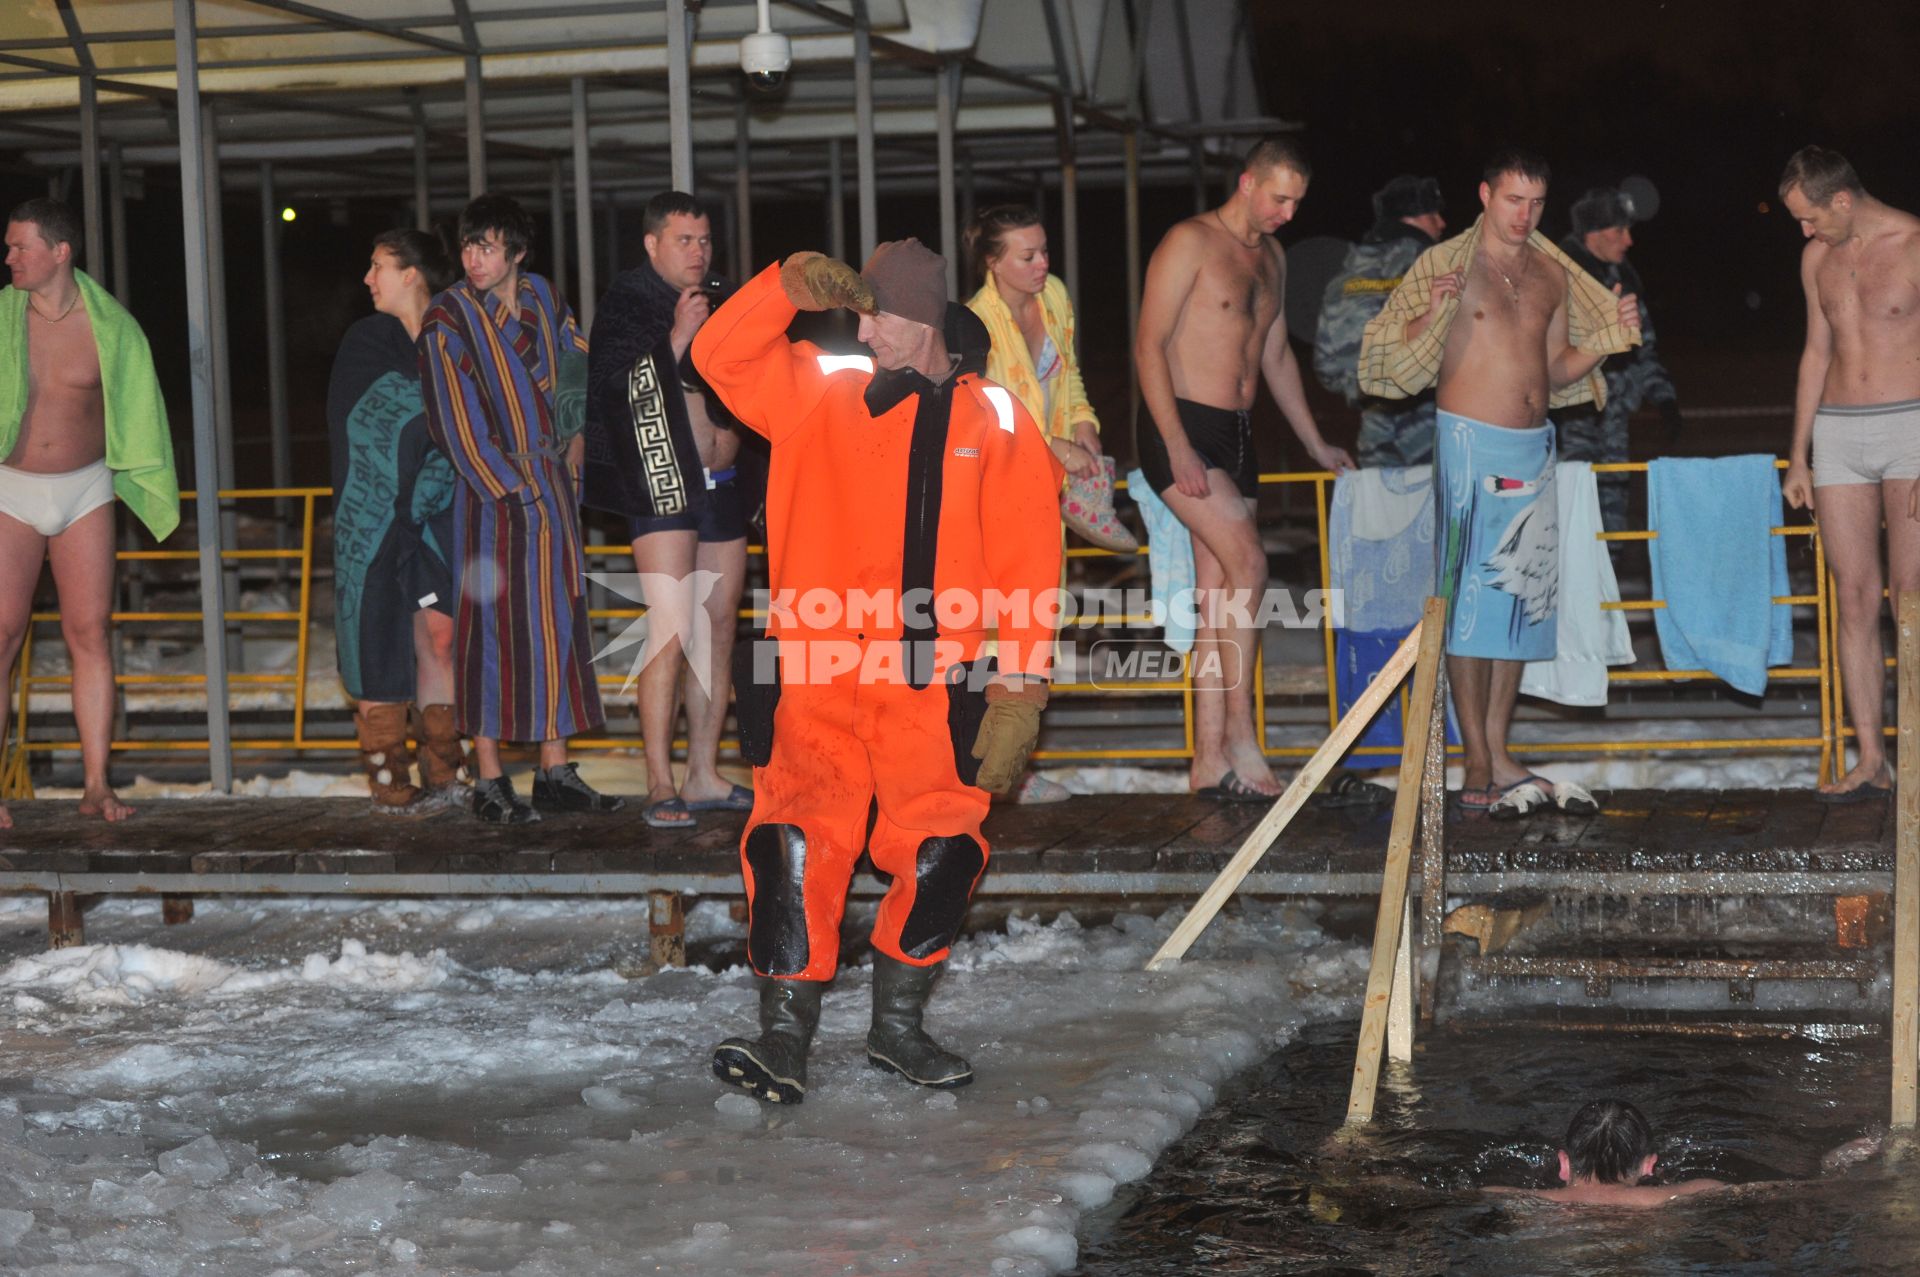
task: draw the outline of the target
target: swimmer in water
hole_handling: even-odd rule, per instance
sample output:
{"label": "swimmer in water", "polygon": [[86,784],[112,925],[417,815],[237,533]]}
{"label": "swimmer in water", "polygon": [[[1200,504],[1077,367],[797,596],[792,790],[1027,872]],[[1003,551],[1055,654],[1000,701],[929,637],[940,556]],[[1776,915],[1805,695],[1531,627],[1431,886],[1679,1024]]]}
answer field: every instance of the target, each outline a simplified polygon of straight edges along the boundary
{"label": "swimmer in water", "polygon": [[1651,1130],[1645,1116],[1632,1104],[1612,1098],[1588,1102],[1575,1113],[1558,1156],[1559,1175],[1566,1187],[1541,1190],[1504,1187],[1488,1188],[1489,1192],[1527,1195],[1564,1204],[1638,1208],[1658,1207],[1678,1198],[1730,1187],[1721,1180],[1698,1178],[1675,1184],[1643,1184],[1657,1163]]}

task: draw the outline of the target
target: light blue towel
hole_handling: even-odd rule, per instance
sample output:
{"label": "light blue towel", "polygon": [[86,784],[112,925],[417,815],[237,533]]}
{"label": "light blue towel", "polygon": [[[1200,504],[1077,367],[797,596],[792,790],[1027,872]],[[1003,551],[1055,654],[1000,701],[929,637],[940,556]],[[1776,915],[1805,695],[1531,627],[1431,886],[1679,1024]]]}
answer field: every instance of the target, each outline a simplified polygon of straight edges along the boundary
{"label": "light blue towel", "polygon": [[1342,626],[1356,632],[1408,631],[1420,620],[1424,603],[1434,590],[1434,512],[1431,465],[1412,467],[1363,468],[1342,473],[1335,482],[1328,523],[1328,556],[1331,586],[1342,594]]}
{"label": "light blue towel", "polygon": [[1156,613],[1163,618],[1164,643],[1182,655],[1191,651],[1196,639],[1194,608],[1195,573],[1191,534],[1153,489],[1141,470],[1135,467],[1127,476],[1128,491],[1142,514],[1148,538],[1150,586]]}
{"label": "light blue towel", "polygon": [[1783,520],[1782,498],[1774,456],[1757,454],[1723,458],[1661,458],[1649,464],[1649,527],[1658,534],[1651,553],[1653,592],[1668,605],[1653,614],[1665,664],[1671,669],[1707,669],[1743,693],[1764,695],[1769,667],[1789,664],[1793,654],[1790,606],[1772,604],[1771,598],[1789,594],[1784,539],[1770,534]]}

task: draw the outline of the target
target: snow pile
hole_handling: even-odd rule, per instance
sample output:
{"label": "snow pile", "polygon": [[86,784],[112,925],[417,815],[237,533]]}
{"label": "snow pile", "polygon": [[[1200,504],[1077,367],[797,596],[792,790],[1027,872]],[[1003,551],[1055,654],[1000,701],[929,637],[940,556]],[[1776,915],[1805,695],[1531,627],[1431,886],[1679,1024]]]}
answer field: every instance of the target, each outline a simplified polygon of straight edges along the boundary
{"label": "snow pile", "polygon": [[[1326,938],[1298,908],[1249,902],[1219,919],[1184,965],[1160,974],[1140,970],[1180,917],[1125,915],[1109,927],[1015,918],[1007,932],[964,939],[930,1006],[929,1028],[973,1059],[979,1080],[960,1092],[928,1092],[868,1068],[864,1056],[870,971],[847,969],[827,996],[805,1105],[778,1110],[718,1085],[706,1062],[718,1037],[751,1029],[757,997],[746,971],[668,970],[627,981],[604,965],[517,970],[526,939],[562,927],[609,945],[643,928],[639,902],[614,908],[492,901],[365,904],[300,915],[335,935],[326,948],[260,962],[295,911],[230,905],[163,933],[169,945],[205,938],[206,954],[130,943],[37,954],[44,933],[32,913],[0,914],[0,995],[12,998],[0,1062],[20,1082],[0,1089],[0,1270],[142,1273],[516,1272],[522,1274],[980,1272],[1035,1277],[1074,1266],[1080,1217],[1136,1178],[1211,1105],[1220,1085],[1309,1020],[1355,1013],[1366,953]],[[738,932],[722,907],[694,915],[717,935]]]}
{"label": "snow pile", "polygon": [[0,971],[0,989],[30,996],[59,995],[80,1006],[135,1006],[158,997],[187,998],[261,992],[294,983],[400,991],[436,988],[457,971],[442,952],[431,953],[423,960],[411,954],[369,954],[361,941],[346,939],[336,960],[310,953],[297,968],[259,971],[247,970],[212,959],[141,945],[85,945],[21,957]]}

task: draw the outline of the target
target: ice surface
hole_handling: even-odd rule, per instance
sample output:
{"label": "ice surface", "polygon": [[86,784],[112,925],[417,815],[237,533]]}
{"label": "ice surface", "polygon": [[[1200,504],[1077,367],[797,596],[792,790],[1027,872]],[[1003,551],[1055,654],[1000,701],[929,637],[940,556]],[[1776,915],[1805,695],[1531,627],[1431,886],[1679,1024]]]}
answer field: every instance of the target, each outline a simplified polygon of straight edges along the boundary
{"label": "ice surface", "polygon": [[31,1211],[5,1209],[0,1209],[0,1250],[10,1249],[18,1244],[35,1225],[35,1217]]}
{"label": "ice surface", "polygon": [[476,1175],[471,1172],[463,1172],[457,1185],[457,1191],[467,1194],[486,1195],[506,1195],[520,1192],[524,1186],[519,1177],[511,1173]]}
{"label": "ice surface", "polygon": [[312,1200],[313,1207],[320,1216],[345,1227],[371,1231],[378,1230],[397,1216],[410,1196],[410,1187],[407,1181],[389,1171],[374,1169],[334,1182],[318,1192]]}
{"label": "ice surface", "polygon": [[[191,928],[163,928],[153,908],[107,901],[118,944],[44,953],[44,911],[0,908],[0,988],[41,1047],[0,1037],[0,1064],[36,1087],[0,1101],[0,1202],[27,1231],[15,1247],[38,1263],[123,1264],[140,1273],[516,1272],[521,1277],[621,1277],[637,1271],[774,1275],[898,1271],[1038,1276],[1072,1267],[1080,1218],[1149,1170],[1153,1155],[1200,1117],[1220,1083],[1311,1020],[1353,1013],[1365,971],[1365,950],[1321,935],[1301,909],[1250,902],[1218,919],[1189,960],[1164,973],[1140,970],[1182,915],[1178,909],[1087,926],[1068,912],[1015,920],[1005,933],[963,938],[928,1007],[928,1031],[971,1058],[979,1078],[964,1091],[928,1092],[869,1068],[863,1054],[872,980],[867,969],[847,970],[826,997],[804,1106],[771,1108],[712,1079],[707,1056],[717,1039],[754,1028],[756,995],[750,972],[666,971],[628,980],[611,965],[644,922],[644,902],[489,901],[297,902],[204,900]],[[716,936],[738,930],[721,906],[703,920]],[[570,937],[564,950],[522,947],[547,931]]]}
{"label": "ice surface", "polygon": [[629,1099],[616,1088],[602,1085],[596,1085],[583,1088],[580,1099],[589,1107],[606,1112],[627,1112],[637,1107],[636,1102]]}
{"label": "ice surface", "polygon": [[226,1177],[230,1172],[230,1164],[225,1153],[213,1137],[208,1134],[178,1148],[161,1154],[157,1160],[162,1174],[185,1176],[198,1186],[213,1183]]}
{"label": "ice surface", "polygon": [[720,1116],[721,1124],[736,1128],[757,1128],[761,1123],[763,1111],[759,1101],[740,1091],[728,1091],[714,1100],[713,1106]]}

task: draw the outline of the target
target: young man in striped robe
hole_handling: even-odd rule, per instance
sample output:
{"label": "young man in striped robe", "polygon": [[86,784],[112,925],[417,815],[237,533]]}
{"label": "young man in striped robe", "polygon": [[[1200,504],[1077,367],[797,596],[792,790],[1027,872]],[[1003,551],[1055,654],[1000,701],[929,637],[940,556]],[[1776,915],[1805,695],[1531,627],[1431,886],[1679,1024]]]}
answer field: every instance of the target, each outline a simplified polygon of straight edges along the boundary
{"label": "young man in striped robe", "polygon": [[[586,340],[547,280],[521,269],[532,237],[532,219],[514,199],[483,194],[464,209],[458,226],[465,279],[434,298],[419,340],[430,430],[463,479],[456,505],[457,578],[455,671],[459,730],[474,739],[477,778],[473,810],[483,821],[517,824],[539,819],[539,811],[612,811],[624,801],[592,790],[567,760],[566,737],[602,725],[603,713],[592,668],[578,502],[580,401],[584,398]],[[500,740],[540,742],[530,807],[519,799],[500,765]]]}

